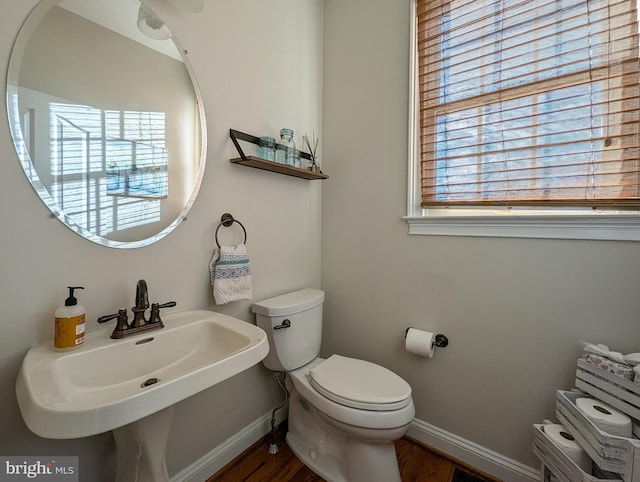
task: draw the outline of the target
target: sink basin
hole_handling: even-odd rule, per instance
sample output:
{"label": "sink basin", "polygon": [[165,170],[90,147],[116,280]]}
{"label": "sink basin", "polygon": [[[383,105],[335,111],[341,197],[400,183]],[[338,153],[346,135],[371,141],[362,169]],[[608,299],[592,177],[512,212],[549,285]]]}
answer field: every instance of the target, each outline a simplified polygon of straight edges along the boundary
{"label": "sink basin", "polygon": [[159,411],[214,385],[260,362],[269,350],[265,331],[252,324],[223,314],[202,310],[192,310],[167,314],[163,318],[165,328],[117,340],[109,338],[113,326],[87,333],[84,344],[80,349],[70,352],[55,352],[51,341],[35,345],[26,354],[16,384],[17,399],[24,419],[30,430],[44,438],[74,438],[88,436],[116,429]]}

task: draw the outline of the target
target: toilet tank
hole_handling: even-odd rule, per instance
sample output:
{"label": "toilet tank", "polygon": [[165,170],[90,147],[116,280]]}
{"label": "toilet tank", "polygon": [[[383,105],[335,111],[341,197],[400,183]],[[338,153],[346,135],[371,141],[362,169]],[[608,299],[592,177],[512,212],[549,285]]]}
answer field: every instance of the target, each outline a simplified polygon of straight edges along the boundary
{"label": "toilet tank", "polygon": [[252,310],[256,315],[257,325],[267,333],[270,350],[267,356],[263,360],[263,364],[269,369],[275,371],[292,371],[308,363],[317,357],[320,349],[322,333],[322,306],[324,299],[324,292],[316,289],[304,289],[265,300],[254,304]]}

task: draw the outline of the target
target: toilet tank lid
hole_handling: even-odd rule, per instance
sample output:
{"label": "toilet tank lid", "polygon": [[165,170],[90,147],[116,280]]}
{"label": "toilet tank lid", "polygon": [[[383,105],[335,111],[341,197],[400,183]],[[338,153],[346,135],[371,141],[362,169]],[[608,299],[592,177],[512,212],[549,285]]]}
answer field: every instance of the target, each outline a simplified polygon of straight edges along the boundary
{"label": "toilet tank lid", "polygon": [[258,302],[253,305],[252,310],[254,313],[268,316],[284,316],[308,310],[324,302],[324,291],[315,289],[303,289]]}
{"label": "toilet tank lid", "polygon": [[324,300],[324,291],[307,288],[307,289],[296,291],[265,300],[254,304],[252,309],[254,313],[267,316],[284,316],[305,311],[321,304]]}

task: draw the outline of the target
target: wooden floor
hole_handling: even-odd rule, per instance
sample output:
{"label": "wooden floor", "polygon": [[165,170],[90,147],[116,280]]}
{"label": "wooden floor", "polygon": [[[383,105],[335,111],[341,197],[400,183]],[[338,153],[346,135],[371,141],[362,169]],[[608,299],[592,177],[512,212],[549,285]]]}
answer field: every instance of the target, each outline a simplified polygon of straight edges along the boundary
{"label": "wooden floor", "polygon": [[[301,463],[294,455],[284,439],[286,428],[280,428],[277,433],[276,441],[279,449],[277,454],[272,455],[267,452],[272,436],[267,435],[207,480],[207,482],[326,482]],[[456,461],[405,437],[396,442],[396,447],[402,482],[499,482],[498,480]],[[455,469],[465,471],[453,479]]]}

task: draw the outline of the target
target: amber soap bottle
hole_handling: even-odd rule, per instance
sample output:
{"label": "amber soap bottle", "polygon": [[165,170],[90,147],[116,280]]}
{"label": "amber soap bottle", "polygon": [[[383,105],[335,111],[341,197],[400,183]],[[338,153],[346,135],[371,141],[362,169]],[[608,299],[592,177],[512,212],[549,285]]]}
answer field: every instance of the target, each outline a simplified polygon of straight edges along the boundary
{"label": "amber soap bottle", "polygon": [[57,309],[55,313],[54,349],[61,351],[71,350],[77,348],[84,342],[85,332],[85,308],[77,303],[77,299],[74,295],[74,291],[80,289],[85,289],[76,285],[75,287],[68,287],[70,295],[66,298],[64,306]]}

